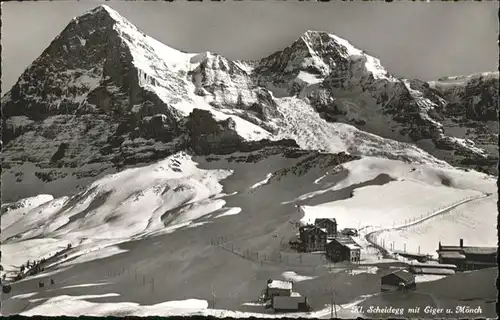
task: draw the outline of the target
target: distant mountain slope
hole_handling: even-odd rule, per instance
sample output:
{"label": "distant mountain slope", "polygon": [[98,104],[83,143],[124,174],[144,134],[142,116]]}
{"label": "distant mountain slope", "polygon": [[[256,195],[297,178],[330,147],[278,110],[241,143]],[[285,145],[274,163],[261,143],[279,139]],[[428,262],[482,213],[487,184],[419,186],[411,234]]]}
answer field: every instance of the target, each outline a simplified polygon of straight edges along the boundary
{"label": "distant mountain slope", "polygon": [[[35,194],[22,191],[27,181],[67,193],[105,174],[139,163],[149,163],[182,150],[188,150],[198,154],[226,154],[242,150],[255,150],[271,144],[364,155],[403,159],[412,162],[446,165],[442,159],[454,165],[467,166],[495,174],[498,152],[495,146],[498,127],[493,124],[493,114],[497,111],[498,73],[465,83],[464,88],[452,93],[439,85],[394,78],[383,68],[378,60],[353,47],[347,41],[324,32],[308,31],[289,47],[259,61],[230,61],[220,55],[208,52],[188,54],[168,47],[146,35],[108,6],[102,5],[74,19],[49,46],[25,71],[10,91],[2,97],[3,179],[12,184],[3,196],[10,201]],[[70,190],[57,184],[63,180]]]}

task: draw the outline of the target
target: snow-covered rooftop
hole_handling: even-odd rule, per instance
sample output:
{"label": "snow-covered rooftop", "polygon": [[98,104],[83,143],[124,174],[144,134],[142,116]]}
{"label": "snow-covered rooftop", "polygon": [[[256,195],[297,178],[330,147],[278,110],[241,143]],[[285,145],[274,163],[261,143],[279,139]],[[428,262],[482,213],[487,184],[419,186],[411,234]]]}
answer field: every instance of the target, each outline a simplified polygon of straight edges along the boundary
{"label": "snow-covered rooftop", "polygon": [[344,244],[346,247],[352,250],[360,250],[360,246],[359,246],[355,244],[350,244],[350,243],[348,244]]}
{"label": "snow-covered rooftop", "polygon": [[415,279],[414,275],[408,271],[403,269],[402,269],[390,273],[385,276],[388,276],[393,274],[395,275],[399,277],[399,278],[408,282],[414,281]]}
{"label": "snow-covered rooftop", "polygon": [[450,269],[434,268],[415,268],[414,271],[417,274],[422,274],[441,275],[448,275],[455,274],[455,271]]}
{"label": "snow-covered rooftop", "polygon": [[459,252],[455,251],[450,251],[448,252],[441,252],[440,255],[441,257],[446,258],[460,259],[464,259],[467,257]]}
{"label": "snow-covered rooftop", "polygon": [[278,289],[291,290],[292,290],[293,283],[290,281],[276,280],[272,280],[272,281],[268,283],[268,288]]}

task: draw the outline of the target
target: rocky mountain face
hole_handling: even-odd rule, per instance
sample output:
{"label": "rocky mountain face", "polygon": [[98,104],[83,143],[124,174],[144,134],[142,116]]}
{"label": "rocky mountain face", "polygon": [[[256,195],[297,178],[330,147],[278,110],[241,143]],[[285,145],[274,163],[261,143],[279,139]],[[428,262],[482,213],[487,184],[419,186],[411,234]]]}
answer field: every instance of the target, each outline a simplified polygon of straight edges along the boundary
{"label": "rocky mountain face", "polygon": [[[489,156],[485,157],[470,157],[466,148],[461,149],[462,153],[456,153],[458,163],[467,166],[478,167],[484,171],[499,173],[493,169],[497,167],[498,159],[498,111],[499,101],[498,97],[499,79],[499,74],[497,72],[479,74],[463,77],[454,77],[444,78],[431,82],[426,90],[435,92],[443,97],[447,103],[440,106],[437,113],[445,131],[452,136],[463,139],[469,143],[473,142],[476,147],[484,151]],[[453,145],[444,147],[453,148]]]}
{"label": "rocky mountain face", "polygon": [[383,68],[378,60],[355,48],[345,40],[324,32],[308,31],[289,47],[259,61],[230,61],[215,53],[188,54],[168,47],[149,37],[107,6],[99,6],[70,22],[41,55],[28,67],[10,91],[2,97],[3,180],[16,184],[26,184],[27,174],[48,184],[61,179],[72,180],[91,179],[133,164],[150,162],[181,150],[190,150],[198,154],[225,154],[272,145],[395,158],[444,165],[441,159],[453,164],[495,173],[498,154],[496,147],[498,100],[498,72],[463,78],[446,78],[432,83],[394,78]]}

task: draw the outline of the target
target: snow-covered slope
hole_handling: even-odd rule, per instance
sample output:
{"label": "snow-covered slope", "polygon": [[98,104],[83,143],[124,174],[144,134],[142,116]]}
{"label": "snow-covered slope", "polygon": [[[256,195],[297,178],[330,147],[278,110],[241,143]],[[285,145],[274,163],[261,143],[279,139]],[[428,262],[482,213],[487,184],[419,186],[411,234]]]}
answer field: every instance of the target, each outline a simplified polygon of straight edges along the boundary
{"label": "snow-covered slope", "polygon": [[[402,250],[406,247],[407,252],[419,252],[436,256],[436,243],[440,243],[448,245],[459,245],[458,239],[463,239],[465,245],[470,246],[497,247],[497,241],[496,237],[497,233],[496,227],[498,214],[496,206],[498,199],[497,194],[492,196],[479,198],[452,209],[437,216],[436,217],[400,230],[391,230],[380,233],[377,237],[381,244],[383,240],[386,244],[394,243],[394,250]],[[442,232],[443,228],[448,232]]]}
{"label": "snow-covered slope", "polygon": [[[13,223],[2,226],[2,241],[14,236],[18,239],[26,239],[49,236],[58,237],[70,233],[79,239],[90,238],[96,235],[104,239],[128,239],[173,225],[191,221],[203,215],[221,208],[225,202],[221,200],[210,201],[210,197],[221,193],[221,187],[217,182],[231,173],[225,170],[207,171],[197,169],[185,154],[178,154],[151,166],[125,170],[119,174],[109,175],[93,183],[83,191],[71,197],[65,197],[49,200],[27,211]],[[192,212],[185,216],[188,207]],[[143,212],[139,216],[136,212]]]}
{"label": "snow-covered slope", "polygon": [[[447,239],[455,237],[460,233],[465,237],[472,237],[476,234],[483,234],[491,246],[494,229],[488,230],[488,226],[495,225],[495,211],[493,207],[496,201],[492,195],[496,192],[495,181],[491,176],[474,172],[467,172],[451,169],[437,169],[428,165],[407,164],[397,161],[366,157],[342,165],[343,170],[349,170],[349,175],[343,180],[328,188],[304,195],[293,201],[304,201],[326,193],[336,191],[374,179],[381,174],[386,174],[396,179],[381,186],[367,186],[354,191],[351,198],[339,201],[329,202],[314,206],[304,206],[300,209],[304,212],[303,222],[310,222],[319,217],[331,217],[336,219],[339,224],[359,229],[365,229],[369,227],[371,231],[388,228],[396,228],[414,223],[434,215],[438,215],[443,210],[458,204],[464,204],[446,212],[446,218],[452,220],[459,217],[458,212],[465,212],[469,207],[471,220],[483,221],[484,225],[479,226],[476,232],[474,223],[467,225],[468,231],[464,230],[453,232],[454,228],[450,228],[450,235]],[[431,237],[427,232],[422,232],[422,238],[429,237],[427,243],[433,243],[431,248],[435,251],[435,237],[442,234],[438,232]],[[434,219],[425,220],[430,225],[434,225]],[[414,253],[418,244],[411,247]],[[380,199],[391,199],[387,201],[380,201]],[[475,209],[476,204],[482,204]],[[415,198],[416,193],[421,196]],[[476,243],[477,246],[485,243]],[[377,207],[372,205],[378,203]]]}
{"label": "snow-covered slope", "polygon": [[[133,302],[143,305],[194,298],[211,301],[213,291],[217,296],[217,309],[242,310],[242,304],[257,297],[267,277],[284,277],[294,273],[307,275],[301,283],[322,275],[321,262],[316,262],[314,273],[305,257],[302,267],[298,255],[285,251],[286,262],[273,262],[273,253],[280,248],[280,238],[285,243],[297,233],[292,222],[317,217],[336,217],[340,228],[351,227],[366,229],[389,228],[418,218],[468,197],[480,197],[495,190],[494,177],[473,171],[466,172],[452,168],[371,157],[356,157],[345,154],[330,154],[285,147],[267,147],[257,151],[236,153],[223,156],[190,156],[185,153],[178,153],[156,163],[106,176],[89,185],[85,190],[70,197],[46,198],[15,213],[21,218],[2,229],[2,266],[11,275],[24,260],[48,258],[71,242],[73,247],[66,256],[51,260],[44,273],[13,284],[17,298],[3,301],[3,313],[19,311],[20,301],[30,302],[29,311],[52,315],[50,305],[58,296],[73,293],[84,299],[93,296],[101,303]],[[471,243],[482,244],[496,240],[492,238],[494,197],[488,196],[479,201],[484,205],[478,207],[467,205],[448,212],[445,218],[460,237]],[[423,251],[430,250],[439,233],[433,232],[423,223],[417,236],[408,238]],[[38,293],[36,299],[22,295],[33,291],[37,280],[55,278],[58,285],[50,290]],[[246,251],[257,253],[261,260],[267,256],[268,262],[256,263],[243,256]],[[384,232],[380,237],[395,240],[401,247],[403,242]],[[131,280],[139,286],[137,291],[130,291]],[[471,217],[472,223],[464,223],[463,213]],[[321,298],[312,292],[308,297],[313,301]],[[370,261],[370,255],[363,253],[363,262]],[[352,277],[364,276],[362,272],[352,272]],[[86,308],[71,311],[86,314]],[[215,241],[227,249],[213,247]],[[112,300],[106,300],[109,293],[115,294]],[[183,310],[170,311],[178,315]],[[154,291],[149,287],[154,280]],[[79,286],[94,283],[101,285]],[[112,307],[107,314],[114,312]]]}
{"label": "snow-covered slope", "polygon": [[52,195],[40,194],[40,195],[32,197],[22,199],[16,202],[12,203],[3,203],[1,206],[1,213],[2,231],[16,221],[22,218],[23,213],[30,212],[28,211],[54,199]]}

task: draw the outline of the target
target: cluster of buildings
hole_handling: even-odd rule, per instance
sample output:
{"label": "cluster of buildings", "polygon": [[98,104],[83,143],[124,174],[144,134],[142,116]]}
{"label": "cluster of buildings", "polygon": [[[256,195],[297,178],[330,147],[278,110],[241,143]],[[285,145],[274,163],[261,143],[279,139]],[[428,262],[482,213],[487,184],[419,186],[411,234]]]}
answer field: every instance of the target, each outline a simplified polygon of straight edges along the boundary
{"label": "cluster of buildings", "polygon": [[[440,243],[437,251],[439,255],[438,263],[428,263],[428,256],[419,254],[411,257],[415,261],[410,263],[407,267],[401,268],[381,276],[380,281],[382,292],[395,291],[407,291],[416,289],[416,274],[429,274],[450,275],[458,271],[463,271],[497,267],[497,247],[483,247],[465,246],[461,238],[458,246],[447,245],[445,246]],[[290,242],[298,250],[303,252],[324,251],[327,257],[333,261],[341,261],[360,262],[360,248],[350,236],[343,233],[338,233],[335,219],[316,219],[313,225],[301,226],[298,240]],[[307,298],[293,291],[293,282],[269,279],[267,285],[264,296],[267,306],[279,312],[311,311]]]}
{"label": "cluster of buildings", "polygon": [[[308,297],[302,296],[298,293],[293,291],[293,281],[277,280],[269,279],[264,293],[263,299],[266,303],[266,308],[271,308],[276,312],[307,312],[312,310],[307,298]],[[389,273],[381,277],[381,291],[383,292],[399,290],[405,291],[414,290],[416,287],[415,275],[409,271],[404,269],[400,269]]]}
{"label": "cluster of buildings", "polygon": [[458,271],[465,271],[482,269],[487,268],[497,267],[497,247],[465,246],[463,239],[459,239],[459,245],[442,245],[440,241],[437,252],[439,256],[438,263],[414,262],[408,265],[408,270],[402,269],[381,277],[381,291],[385,291],[414,289],[416,287],[415,280],[415,274],[451,275]]}
{"label": "cluster of buildings", "polygon": [[361,257],[360,252],[360,247],[352,238],[352,236],[357,236],[357,230],[352,228],[343,229],[341,233],[337,229],[337,223],[335,218],[318,218],[311,224],[299,227],[299,235],[297,240],[288,242],[293,248],[300,252],[305,252],[324,251],[327,258],[333,262],[348,261],[354,263],[359,263]]}
{"label": "cluster of buildings", "polygon": [[463,239],[459,239],[459,246],[453,245],[442,245],[440,241],[437,252],[439,256],[438,261],[441,264],[446,264],[455,265],[457,271],[464,271],[495,267],[497,266],[497,247],[464,246]]}

